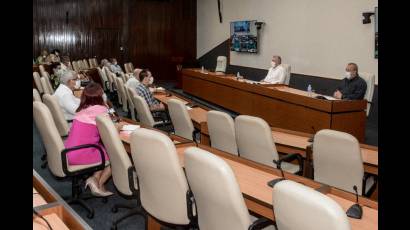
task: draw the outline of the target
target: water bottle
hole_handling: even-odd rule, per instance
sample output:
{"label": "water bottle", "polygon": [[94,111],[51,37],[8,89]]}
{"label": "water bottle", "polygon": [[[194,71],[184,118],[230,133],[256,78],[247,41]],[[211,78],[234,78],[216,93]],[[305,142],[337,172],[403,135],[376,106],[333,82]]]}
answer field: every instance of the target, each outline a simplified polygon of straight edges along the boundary
{"label": "water bottle", "polygon": [[311,97],[312,97],[312,88],[310,84],[309,84],[307,88],[308,96]]}
{"label": "water bottle", "polygon": [[204,66],[201,67],[201,71],[203,74],[204,70]]}
{"label": "water bottle", "polygon": [[236,76],[237,80],[241,79],[240,78],[240,73],[238,71]]}

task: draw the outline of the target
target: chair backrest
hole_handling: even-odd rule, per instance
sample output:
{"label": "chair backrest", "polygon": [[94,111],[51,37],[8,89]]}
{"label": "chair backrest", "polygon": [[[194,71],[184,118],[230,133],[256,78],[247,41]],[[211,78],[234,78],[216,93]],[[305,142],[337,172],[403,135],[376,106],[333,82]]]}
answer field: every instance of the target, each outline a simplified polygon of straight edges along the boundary
{"label": "chair backrest", "polygon": [[37,101],[42,102],[40,95],[38,91],[38,90],[33,88],[33,101]]}
{"label": "chair backrest", "polygon": [[235,120],[235,131],[239,154],[240,156],[253,161],[264,164],[269,166],[276,167],[272,160],[278,160],[279,158],[274,141],[273,140],[272,133],[270,128],[266,121],[260,118],[246,115],[238,115]]}
{"label": "chair backrest", "polygon": [[47,86],[50,93],[51,94],[55,93],[54,92],[54,90],[51,84],[49,75],[48,73],[44,75],[43,74],[43,78],[45,78],[45,82]]}
{"label": "chair backrest", "polygon": [[66,120],[61,107],[60,106],[56,97],[56,96],[48,94],[44,94],[43,96],[43,100],[44,104],[48,107],[53,117],[56,126],[60,134],[60,136],[67,136],[69,132],[69,126],[67,120]]}
{"label": "chair backrest", "polygon": [[287,180],[276,183],[273,189],[273,202],[274,212],[277,228],[281,230],[350,230],[351,227],[347,216],[341,207],[333,200],[329,197],[313,189],[293,181]]}
{"label": "chair backrest", "polygon": [[44,91],[41,83],[40,76],[38,72],[33,72],[33,76],[35,84],[40,93],[43,93]]}
{"label": "chair backrest", "polygon": [[55,124],[52,116],[50,111],[45,104],[35,101],[33,104],[33,114],[37,129],[38,129],[42,140],[46,150],[48,166],[51,171],[55,176],[60,177],[66,177],[62,168],[61,152],[64,148],[63,142]]}
{"label": "chair backrest", "polygon": [[110,92],[113,92],[113,83],[114,81],[112,77],[111,73],[108,69],[108,68],[104,66],[102,69],[103,72],[105,72],[105,74],[109,83],[109,88]]}
{"label": "chair backrest", "polygon": [[[367,87],[366,92],[364,98],[365,99],[369,102],[372,102],[374,92],[375,84],[375,74],[362,72],[358,74],[361,77],[366,81]],[[367,106],[366,113],[368,117],[370,111],[371,103],[367,103]]]}
{"label": "chair backrest", "polygon": [[84,59],[82,60],[83,66],[85,69],[89,69],[90,68],[88,63],[86,59]]}
{"label": "chair backrest", "polygon": [[191,119],[188,113],[186,106],[182,101],[175,99],[171,99],[167,101],[168,109],[171,119],[175,132],[176,135],[183,137],[190,140],[193,140],[193,135],[194,127]]}
{"label": "chair backrest", "polygon": [[116,78],[117,82],[119,95],[121,96],[122,107],[123,111],[128,112],[127,96],[125,91],[124,82],[122,78],[118,78],[118,77]]}
{"label": "chair backrest", "polygon": [[132,98],[134,95],[138,95],[137,94],[134,89],[133,89],[130,87],[126,85],[124,85],[127,98],[128,103],[130,107],[131,108],[135,108],[135,106],[132,100]]}
{"label": "chair backrest", "polygon": [[215,70],[215,72],[226,72],[227,61],[227,57],[225,56],[218,56],[217,58],[217,62]]}
{"label": "chair backrest", "polygon": [[43,65],[39,65],[40,76],[41,75],[42,77],[44,73],[48,73],[45,69]]}
{"label": "chair backrest", "polygon": [[47,83],[47,79],[45,77],[41,77],[40,80],[43,90],[43,93],[46,94],[52,94]]}
{"label": "chair backrest", "polygon": [[229,165],[222,159],[211,153],[196,147],[191,147],[185,150],[184,160],[185,172],[192,192],[194,196],[198,214],[198,221],[200,229],[238,229],[247,230],[251,223],[250,216],[234,174]]}
{"label": "chair backrest", "polygon": [[131,135],[131,147],[132,157],[137,173],[139,184],[141,202],[142,206],[149,214],[162,221],[174,224],[189,224],[187,209],[187,202],[186,197],[188,190],[188,184],[183,170],[181,166],[175,146],[169,137],[164,134],[157,131],[141,128],[134,131]]}
{"label": "chair backrest", "polygon": [[234,121],[232,117],[226,113],[218,111],[212,110],[207,113],[207,121],[208,129],[211,141],[211,146],[214,148],[236,155],[238,155],[238,148],[236,142]]}
{"label": "chair backrest", "polygon": [[323,183],[354,193],[353,186],[357,186],[360,195],[362,191],[362,181],[364,174],[363,162],[361,152],[360,145],[356,138],[350,134],[334,130],[324,129],[316,133],[314,138],[313,149],[314,180]]}
{"label": "chair backrest", "polygon": [[89,58],[88,61],[89,63],[89,67],[92,68],[96,67],[94,63],[92,58]]}
{"label": "chair backrest", "polygon": [[136,113],[137,111],[137,116],[140,122],[145,125],[152,127],[154,126],[155,122],[152,115],[148,105],[145,100],[140,96],[135,94],[132,98],[135,107]]}
{"label": "chair backrest", "polygon": [[129,65],[129,63],[124,63],[124,68],[126,73],[130,73],[131,71]]}
{"label": "chair backrest", "polygon": [[77,61],[72,61],[72,66],[74,71],[78,72],[80,69],[80,68]]}
{"label": "chair backrest", "polygon": [[285,82],[283,84],[289,85],[290,81],[291,71],[291,66],[287,64],[281,64],[282,66],[285,70]]}
{"label": "chair backrest", "polygon": [[118,190],[122,193],[126,195],[133,195],[130,186],[128,176],[128,170],[132,165],[131,161],[128,155],[120,138],[117,130],[114,124],[111,120],[109,116],[103,115],[99,115],[96,119],[96,123],[103,143],[106,149],[108,155],[110,159],[110,164],[112,171],[112,175],[114,184]]}
{"label": "chair backrest", "polygon": [[104,91],[107,90],[106,86],[106,82],[108,81],[107,77],[104,70],[103,72],[101,68],[97,66],[98,67],[96,67],[100,77],[103,84],[103,87]]}

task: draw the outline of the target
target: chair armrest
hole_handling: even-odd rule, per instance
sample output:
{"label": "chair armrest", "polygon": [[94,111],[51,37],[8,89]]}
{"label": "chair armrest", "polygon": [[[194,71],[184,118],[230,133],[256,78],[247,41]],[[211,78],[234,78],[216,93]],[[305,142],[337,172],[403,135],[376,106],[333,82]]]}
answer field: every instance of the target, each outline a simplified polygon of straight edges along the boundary
{"label": "chair armrest", "polygon": [[[136,188],[135,190],[135,184],[134,175],[136,172],[135,168],[134,166],[130,166],[128,169],[128,180],[130,189],[132,193],[138,197],[139,197],[139,193],[138,192]],[[139,188],[138,177],[137,179],[137,185]],[[139,200],[138,198],[137,200]]]}
{"label": "chair armrest", "polygon": [[194,129],[194,131],[192,133],[192,139],[195,143],[196,142],[196,138],[195,137],[197,133],[200,133],[200,130],[196,129]]}
{"label": "chair armrest", "polygon": [[276,164],[278,169],[281,169],[281,166],[282,162],[290,162],[296,159],[298,161],[300,169],[299,172],[303,172],[303,159],[301,155],[297,153],[292,153],[294,154],[290,154],[286,155],[278,160],[274,160],[272,161]]}
{"label": "chair armrest", "polygon": [[255,221],[249,226],[248,230],[257,230],[262,229],[266,227],[271,225],[275,225],[275,223],[271,220],[268,219],[264,217],[260,218]]}
{"label": "chair armrest", "polygon": [[[85,145],[81,145],[69,148],[64,149],[61,151],[62,167],[64,173],[68,176],[72,176],[85,173],[97,171],[101,170],[105,168],[105,157],[104,152],[100,146],[95,144],[83,144]],[[101,164],[91,167],[87,168],[74,172],[70,172],[67,167],[67,153],[73,151],[81,149],[85,149],[86,148],[95,148],[99,151],[101,158],[102,159]]]}
{"label": "chair armrest", "polygon": [[[369,197],[370,197],[372,193],[373,193],[376,188],[377,184],[377,177],[373,175],[369,174],[365,172],[362,180],[362,196]],[[366,192],[366,186],[367,188],[366,184],[367,180],[370,177],[374,177],[374,183],[370,189],[369,190],[367,194]]]}

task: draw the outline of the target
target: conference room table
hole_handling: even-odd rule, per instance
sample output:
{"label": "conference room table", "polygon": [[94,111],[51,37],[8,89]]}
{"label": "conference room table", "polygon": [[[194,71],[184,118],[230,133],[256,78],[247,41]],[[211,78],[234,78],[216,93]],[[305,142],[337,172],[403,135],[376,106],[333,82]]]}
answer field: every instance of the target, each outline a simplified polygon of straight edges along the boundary
{"label": "conference room table", "polygon": [[[248,209],[257,214],[273,221],[275,221],[272,202],[272,188],[267,185],[270,180],[282,177],[280,170],[257,163],[216,149],[206,145],[196,143],[175,135],[170,135],[170,139],[174,141],[181,166],[184,167],[184,155],[187,148],[196,146],[220,157],[228,163],[233,170]],[[313,180],[285,172],[283,172],[285,179],[296,181],[321,192],[335,201],[346,211],[351,205],[355,203],[356,198],[354,194],[332,187],[320,183]],[[359,196],[359,203],[363,208],[363,218],[359,220],[357,219],[348,218],[353,230],[365,229],[368,230],[378,229],[378,202]],[[160,230],[161,224],[152,217],[148,215],[147,229],[152,230]],[[120,132],[120,136],[128,153],[130,152],[129,145],[129,133],[124,134]],[[130,119],[122,119],[122,122],[126,122],[130,124],[141,124]]]}
{"label": "conference room table", "polygon": [[[278,152],[284,154],[298,153],[305,159],[304,164],[304,170],[303,175],[309,178],[313,178],[313,171],[312,143],[308,140],[313,137],[313,134],[285,129],[276,127],[271,127],[273,138]],[[195,104],[196,106],[187,111],[191,118],[195,128],[199,129],[201,134],[201,144],[210,146],[210,138],[207,123],[207,112],[212,109],[205,106],[195,103],[191,100],[183,96],[174,94],[168,91],[164,92],[155,93],[154,97],[166,105],[168,100],[172,98],[182,101],[188,105]],[[378,147],[364,144],[360,144],[365,172],[375,175],[378,175]]]}
{"label": "conference room table", "polygon": [[184,92],[220,106],[240,114],[249,115],[260,117],[267,121],[270,126],[313,134],[322,129],[333,129],[349,133],[356,137],[360,142],[364,142],[365,130],[367,100],[336,100],[330,97],[326,100],[314,98],[319,94],[310,93],[281,84],[264,84],[244,79],[237,79],[233,74],[227,74],[211,72],[207,71],[203,72],[199,69],[182,69],[182,88]]}

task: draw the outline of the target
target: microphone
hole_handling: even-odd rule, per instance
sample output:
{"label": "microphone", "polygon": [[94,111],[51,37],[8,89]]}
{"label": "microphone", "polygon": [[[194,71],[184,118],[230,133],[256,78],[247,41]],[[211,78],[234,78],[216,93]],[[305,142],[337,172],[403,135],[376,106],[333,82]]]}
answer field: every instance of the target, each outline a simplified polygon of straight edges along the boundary
{"label": "microphone", "polygon": [[[308,142],[313,142],[314,140],[314,134],[312,137],[308,139]],[[315,126],[311,126],[312,130],[313,128],[314,133],[316,133],[316,131],[314,127]]]}
{"label": "microphone", "polygon": [[358,200],[358,195],[357,186],[355,185],[354,184],[353,188],[355,192],[356,196],[356,203],[351,206],[347,211],[346,213],[348,217],[354,218],[357,219],[361,219],[362,217],[363,211],[361,206],[359,205]]}
{"label": "microphone", "polygon": [[[277,168],[280,170],[282,178],[277,178],[272,180],[267,183],[268,186],[273,188],[277,183],[283,180],[285,180],[284,173],[281,167]],[[275,160],[272,161],[277,165],[277,161]]]}

